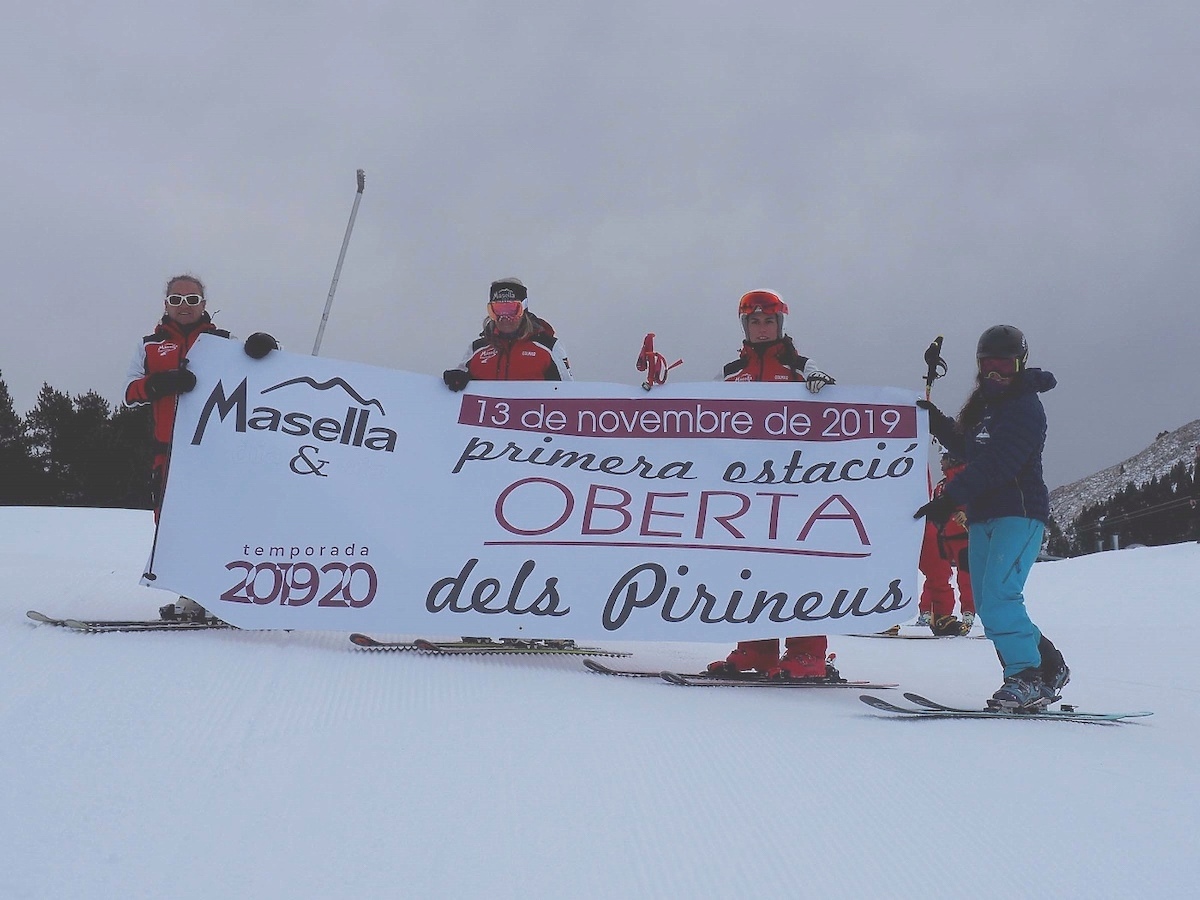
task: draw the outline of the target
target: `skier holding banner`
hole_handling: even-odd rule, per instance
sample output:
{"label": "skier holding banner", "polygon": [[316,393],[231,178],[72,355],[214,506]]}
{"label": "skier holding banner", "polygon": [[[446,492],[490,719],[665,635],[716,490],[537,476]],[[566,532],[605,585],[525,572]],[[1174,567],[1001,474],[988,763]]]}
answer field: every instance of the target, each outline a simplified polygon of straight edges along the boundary
{"label": "skier holding banner", "polygon": [[[750,381],[803,383],[811,393],[816,394],[826,385],[837,383],[811,359],[798,352],[791,337],[784,333],[784,320],[789,308],[777,292],[766,290],[754,290],[739,299],[738,313],[745,336],[739,358],[724,367],[721,378],[729,383]],[[708,667],[709,674],[726,677],[754,670],[772,679],[840,680],[840,674],[827,659],[828,641],[826,636],[786,637],[783,657],[777,638],[741,641],[725,659],[713,662]]]}
{"label": "skier holding banner", "polygon": [[[141,338],[129,364],[123,402],[128,408],[150,404],[154,452],[151,473],[151,488],[156,524],[159,517],[169,466],[170,450],[178,396],[195,389],[197,377],[188,367],[187,353],[203,333],[225,338],[233,338],[229,331],[216,327],[206,309],[205,287],[198,277],[188,274],[171,277],[166,285],[162,317],[152,333]],[[166,605],[159,610],[163,618],[205,618],[205,609],[194,601],[181,597],[179,603]],[[257,332],[245,340],[244,348],[247,355],[258,360],[279,346],[275,338],[264,332]]]}
{"label": "skier holding banner", "polygon": [[479,336],[473,342],[458,367],[445,370],[443,379],[450,391],[462,391],[471,380],[572,381],[573,377],[568,360],[552,326],[526,309],[527,289],[520,279],[508,276],[490,284],[486,318]]}

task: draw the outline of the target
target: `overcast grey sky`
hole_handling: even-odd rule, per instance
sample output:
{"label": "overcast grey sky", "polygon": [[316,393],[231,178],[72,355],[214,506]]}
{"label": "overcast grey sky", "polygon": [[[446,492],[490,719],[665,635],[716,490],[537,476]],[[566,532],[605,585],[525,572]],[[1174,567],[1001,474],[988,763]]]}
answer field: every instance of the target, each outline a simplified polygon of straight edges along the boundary
{"label": "overcast grey sky", "polygon": [[1200,268],[1200,3],[1086,2],[571,2],[290,2],[95,3],[49,0],[7,8],[0,44],[0,178],[2,197],[0,369],[22,413],[44,382],[73,394],[94,388],[116,403],[134,344],[158,320],[165,278],[186,269],[203,277],[217,322],[241,335],[268,329],[293,351],[310,352],[354,196],[357,167],[368,180],[321,354],[434,375],[457,361],[479,325],[490,279],[515,273],[530,286],[530,307],[557,326],[579,379],[637,384],[634,363],[645,331],[655,331],[665,354],[686,360],[672,380],[708,381],[739,348],[735,301],[746,289],[773,287],[790,303],[789,333],[844,383],[921,387],[923,348],[941,332],[951,375],[935,387],[935,401],[953,413],[969,391],[976,337],[989,324],[1015,323],[1029,335],[1032,362],[1056,373],[1060,387],[1044,397],[1051,423],[1045,468],[1052,488],[1119,461],[1200,414],[1196,371],[1200,308],[1193,294]]}

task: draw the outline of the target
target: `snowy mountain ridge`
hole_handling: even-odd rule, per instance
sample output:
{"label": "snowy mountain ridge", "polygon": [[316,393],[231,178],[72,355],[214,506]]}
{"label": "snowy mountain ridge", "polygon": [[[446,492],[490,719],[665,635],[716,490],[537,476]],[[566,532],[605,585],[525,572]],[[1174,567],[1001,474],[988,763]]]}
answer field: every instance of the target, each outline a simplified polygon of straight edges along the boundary
{"label": "snowy mountain ridge", "polygon": [[1173,431],[1159,436],[1144,450],[1122,462],[1085,477],[1075,482],[1056,488],[1050,492],[1051,513],[1055,521],[1064,531],[1068,530],[1085,508],[1109,499],[1131,484],[1140,486],[1168,473],[1178,462],[1191,463],[1200,440],[1200,418]]}

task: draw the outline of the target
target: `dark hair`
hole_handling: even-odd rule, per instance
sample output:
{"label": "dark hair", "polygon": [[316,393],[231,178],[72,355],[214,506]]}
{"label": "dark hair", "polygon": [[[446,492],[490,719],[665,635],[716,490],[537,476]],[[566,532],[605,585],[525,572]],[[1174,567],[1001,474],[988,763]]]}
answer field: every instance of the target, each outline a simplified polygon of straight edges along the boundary
{"label": "dark hair", "polygon": [[984,377],[982,373],[976,375],[975,386],[960,410],[955,421],[955,428],[959,434],[969,434],[981,421],[984,408],[990,400],[995,400],[999,396],[1006,396],[1015,391],[1022,378],[1023,371],[1017,373],[1013,378],[1011,384],[999,395],[987,395],[982,388]]}
{"label": "dark hair", "polygon": [[173,276],[169,278],[166,284],[164,294],[171,294],[171,286],[175,283],[181,280],[188,280],[193,282],[199,286],[201,294],[206,296],[206,290],[204,285],[200,278],[194,275],[185,273]]}

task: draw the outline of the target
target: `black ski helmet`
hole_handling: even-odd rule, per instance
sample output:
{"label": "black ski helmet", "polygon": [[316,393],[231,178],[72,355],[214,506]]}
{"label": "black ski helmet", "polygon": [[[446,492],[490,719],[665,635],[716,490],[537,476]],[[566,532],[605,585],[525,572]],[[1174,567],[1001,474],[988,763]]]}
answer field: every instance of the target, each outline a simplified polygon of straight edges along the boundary
{"label": "black ski helmet", "polygon": [[1019,370],[1024,368],[1028,357],[1028,346],[1024,335],[1017,327],[1009,325],[997,325],[984,330],[977,343],[977,360],[988,357],[997,358],[1011,358],[1017,361]]}

